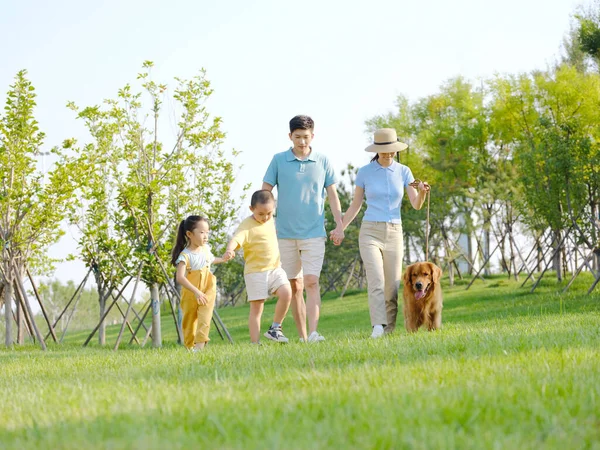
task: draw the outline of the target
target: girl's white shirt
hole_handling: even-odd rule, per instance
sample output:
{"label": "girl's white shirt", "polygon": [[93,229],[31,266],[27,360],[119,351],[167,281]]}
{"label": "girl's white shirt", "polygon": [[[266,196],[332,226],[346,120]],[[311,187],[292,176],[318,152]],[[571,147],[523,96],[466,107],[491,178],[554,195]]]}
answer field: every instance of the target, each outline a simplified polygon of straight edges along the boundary
{"label": "girl's white shirt", "polygon": [[181,261],[186,262],[186,259],[184,255],[188,256],[191,270],[200,270],[206,266],[210,266],[215,258],[211,251],[210,246],[206,244],[194,252],[190,251],[187,247],[182,251],[176,261],[177,266]]}

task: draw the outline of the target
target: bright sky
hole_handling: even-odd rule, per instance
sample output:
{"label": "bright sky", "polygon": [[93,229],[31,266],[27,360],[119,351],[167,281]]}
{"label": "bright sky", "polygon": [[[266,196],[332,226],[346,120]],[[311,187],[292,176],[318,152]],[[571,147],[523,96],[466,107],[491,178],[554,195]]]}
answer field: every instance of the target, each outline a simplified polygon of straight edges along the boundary
{"label": "bright sky", "polygon": [[[71,99],[81,106],[99,104],[104,98],[115,98],[117,90],[128,82],[133,83],[144,59],[155,61],[154,79],[173,85],[172,77],[190,78],[204,67],[215,91],[207,105],[208,111],[223,118],[223,130],[227,132],[225,147],[242,151],[239,161],[244,165],[239,184],[252,183],[251,190],[260,189],[262,177],[273,154],[289,148],[288,122],[295,114],[308,114],[316,121],[314,149],[329,155],[338,173],[349,162],[360,166],[369,160],[363,150],[369,139],[364,126],[365,119],[393,110],[396,96],[403,93],[413,100],[434,93],[444,81],[459,74],[473,81],[500,73],[517,73],[546,68],[558,55],[573,12],[581,2],[574,0],[419,0],[320,1],[248,0],[170,0],[85,1],[77,0],[0,0],[0,102],[5,103],[5,94],[17,71],[26,68],[38,94],[37,117],[49,148],[71,136],[86,141],[82,126],[64,105]],[[87,271],[80,262],[60,264],[55,275],[63,281],[71,279],[78,283]],[[52,249],[52,256],[63,257],[76,247],[68,236]]]}

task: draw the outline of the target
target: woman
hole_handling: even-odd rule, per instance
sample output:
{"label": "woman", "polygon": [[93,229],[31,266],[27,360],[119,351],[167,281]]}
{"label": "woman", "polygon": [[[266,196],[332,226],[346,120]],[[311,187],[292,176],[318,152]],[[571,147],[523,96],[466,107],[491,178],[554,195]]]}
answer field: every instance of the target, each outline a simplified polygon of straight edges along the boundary
{"label": "woman", "polygon": [[398,294],[399,284],[402,276],[403,238],[400,209],[405,188],[412,206],[417,210],[421,209],[430,187],[427,183],[420,182],[417,189],[410,185],[415,180],[410,168],[394,161],[396,153],[407,148],[407,144],[398,141],[395,129],[384,128],[374,132],[374,143],[366,148],[366,152],[376,153],[369,164],[359,169],[356,177],[353,201],[343,217],[343,230],[349,225],[358,213],[366,196],[367,209],[364,216],[359,235],[359,249],[366,270],[370,316],[373,329],[371,338],[379,338],[385,333],[394,331],[398,309]]}

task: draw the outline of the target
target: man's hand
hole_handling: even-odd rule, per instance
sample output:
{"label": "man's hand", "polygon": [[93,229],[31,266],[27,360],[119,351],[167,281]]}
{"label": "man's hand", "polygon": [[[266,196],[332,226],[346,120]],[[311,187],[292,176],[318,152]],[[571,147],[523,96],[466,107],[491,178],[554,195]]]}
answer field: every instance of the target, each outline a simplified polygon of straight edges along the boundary
{"label": "man's hand", "polygon": [[334,245],[339,246],[342,242],[345,237],[344,230],[339,226],[330,232],[330,240],[332,240],[334,244]]}

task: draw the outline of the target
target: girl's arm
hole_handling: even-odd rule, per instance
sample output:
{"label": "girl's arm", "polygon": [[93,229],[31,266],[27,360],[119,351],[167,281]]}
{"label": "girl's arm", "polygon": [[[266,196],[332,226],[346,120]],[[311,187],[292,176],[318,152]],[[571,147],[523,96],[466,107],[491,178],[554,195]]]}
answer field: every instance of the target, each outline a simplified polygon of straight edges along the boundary
{"label": "girl's arm", "polygon": [[407,192],[410,202],[414,209],[420,210],[425,200],[427,193],[430,189],[430,186],[425,182],[420,182],[418,191],[410,185],[406,187]]}
{"label": "girl's arm", "polygon": [[179,284],[193,293],[197,299],[202,305],[206,305],[208,300],[204,293],[195,287],[185,276],[186,268],[186,264],[183,260],[178,263],[176,274],[176,279]]}
{"label": "girl's arm", "polygon": [[238,245],[237,241],[231,240],[228,244],[224,253],[222,257],[222,262],[226,262],[234,258],[235,256],[235,250],[237,249]]}
{"label": "girl's arm", "polygon": [[362,187],[356,186],[354,196],[352,201],[347,211],[343,216],[342,224],[344,231],[348,226],[354,219],[360,210],[361,209],[364,197],[364,190]]}

